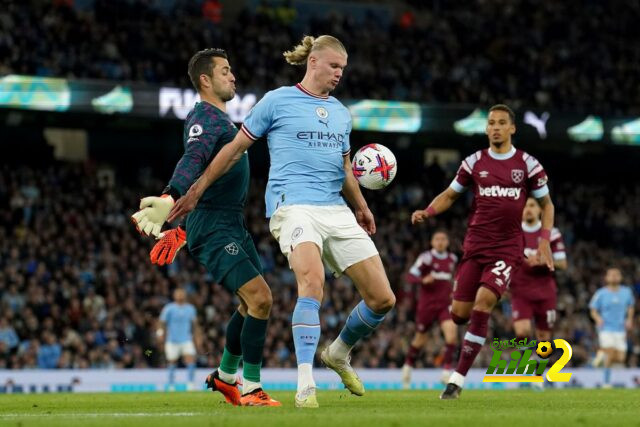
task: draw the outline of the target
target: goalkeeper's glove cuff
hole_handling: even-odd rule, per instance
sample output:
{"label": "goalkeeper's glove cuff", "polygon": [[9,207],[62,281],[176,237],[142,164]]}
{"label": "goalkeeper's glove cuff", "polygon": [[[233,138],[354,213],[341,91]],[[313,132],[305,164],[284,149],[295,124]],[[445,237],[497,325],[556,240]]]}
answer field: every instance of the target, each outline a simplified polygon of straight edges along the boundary
{"label": "goalkeeper's glove cuff", "polygon": [[181,193],[174,187],[170,185],[169,185],[163,190],[162,194],[165,195],[170,195],[173,199],[174,201],[178,200],[181,196]]}

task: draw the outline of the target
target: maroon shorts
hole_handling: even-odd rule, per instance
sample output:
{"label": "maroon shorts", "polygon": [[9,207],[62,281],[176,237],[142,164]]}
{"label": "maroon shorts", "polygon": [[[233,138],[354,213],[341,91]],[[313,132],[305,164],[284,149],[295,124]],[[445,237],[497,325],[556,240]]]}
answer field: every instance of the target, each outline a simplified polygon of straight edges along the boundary
{"label": "maroon shorts", "polygon": [[476,255],[469,257],[464,256],[457,270],[454,286],[453,299],[464,302],[471,302],[475,301],[477,291],[482,286],[486,287],[494,293],[499,300],[508,289],[512,276],[522,263],[524,257],[520,256],[509,257],[497,255]]}
{"label": "maroon shorts", "polygon": [[437,319],[440,323],[451,318],[450,311],[450,304],[448,303],[444,305],[418,306],[416,313],[416,326],[417,332],[424,333]]}
{"label": "maroon shorts", "polygon": [[545,298],[541,299],[531,300],[521,295],[512,295],[511,299],[512,307],[512,315],[513,321],[528,319],[535,319],[536,330],[552,331],[556,318],[556,302],[557,300],[555,292],[550,292]]}

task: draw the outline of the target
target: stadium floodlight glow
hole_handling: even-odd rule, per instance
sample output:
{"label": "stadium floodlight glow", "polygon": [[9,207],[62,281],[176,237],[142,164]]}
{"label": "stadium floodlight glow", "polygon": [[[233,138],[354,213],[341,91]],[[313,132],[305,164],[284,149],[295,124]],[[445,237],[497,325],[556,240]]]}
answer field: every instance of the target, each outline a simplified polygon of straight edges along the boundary
{"label": "stadium floodlight glow", "polygon": [[566,131],[570,139],[577,142],[598,141],[602,139],[604,134],[602,119],[597,116],[589,115],[581,122],[571,127]]}
{"label": "stadium floodlight glow", "polygon": [[465,136],[469,136],[479,134],[485,134],[486,130],[488,115],[487,111],[477,108],[468,116],[454,122],[454,129],[457,133]]}
{"label": "stadium floodlight glow", "polygon": [[53,111],[67,111],[71,103],[71,92],[67,79],[16,75],[8,75],[0,79],[0,107],[17,108],[32,110]]}
{"label": "stadium floodlight glow", "polygon": [[395,132],[416,133],[422,127],[422,113],[420,105],[417,103],[393,101],[371,100],[362,100],[348,106],[352,116],[354,130],[362,130],[386,132]]}
{"label": "stadium floodlight glow", "polygon": [[623,124],[619,126],[616,126],[612,129],[611,134],[612,140],[616,143],[621,144],[636,145],[640,145],[640,118],[631,121]]}
{"label": "stadium floodlight glow", "polygon": [[121,85],[117,85],[112,90],[105,94],[92,99],[91,103],[95,111],[106,114],[121,113],[130,113],[133,107],[133,99],[130,87],[122,87]]}

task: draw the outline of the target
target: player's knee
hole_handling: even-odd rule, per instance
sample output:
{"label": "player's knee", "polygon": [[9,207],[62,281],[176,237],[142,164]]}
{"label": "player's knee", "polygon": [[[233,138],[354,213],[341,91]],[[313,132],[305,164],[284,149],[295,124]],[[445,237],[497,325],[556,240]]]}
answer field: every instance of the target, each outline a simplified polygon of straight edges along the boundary
{"label": "player's knee", "polygon": [[324,283],[324,279],[323,275],[318,274],[314,274],[312,271],[307,273],[298,275],[297,279],[299,295],[302,296],[309,296],[314,297],[321,301],[322,297]]}
{"label": "player's knee", "polygon": [[273,302],[271,291],[266,286],[253,294],[250,301],[247,302],[251,310],[257,313],[262,316],[268,316],[270,312]]}
{"label": "player's knee", "polygon": [[456,325],[466,325],[469,319],[468,317],[459,316],[459,315],[452,311],[451,313],[451,317],[453,321]]}
{"label": "player's knee", "polygon": [[369,302],[365,301],[371,310],[377,313],[386,313],[390,311],[394,306],[396,302],[395,295],[391,292],[390,292],[378,298],[375,298],[370,301]]}

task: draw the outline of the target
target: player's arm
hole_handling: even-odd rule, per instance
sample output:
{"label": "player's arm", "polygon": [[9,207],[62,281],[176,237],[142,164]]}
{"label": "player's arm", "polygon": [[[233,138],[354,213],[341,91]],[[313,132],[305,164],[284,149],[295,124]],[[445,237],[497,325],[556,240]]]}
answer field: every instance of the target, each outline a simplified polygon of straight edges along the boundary
{"label": "player's arm", "polygon": [[564,259],[554,259],[554,266],[556,270],[566,270],[568,266],[568,264],[566,258]]}
{"label": "player's arm", "polygon": [[354,207],[355,215],[359,225],[370,235],[374,234],[376,231],[375,220],[360,189],[360,187],[356,179],[353,174],[352,168],[352,164],[349,153],[348,153],[343,156],[343,166],[345,173],[345,178],[342,189],[343,194],[349,203]]}
{"label": "player's arm", "polygon": [[593,319],[599,329],[603,325],[603,320],[600,314],[598,309],[600,305],[599,301],[600,297],[600,293],[596,292],[593,296],[589,304],[591,318]]}
{"label": "player's arm", "polygon": [[634,312],[634,306],[630,305],[627,311],[627,317],[625,322],[625,326],[627,330],[632,330],[633,326]]}
{"label": "player's arm", "polygon": [[203,174],[193,183],[184,196],[177,201],[169,213],[168,220],[172,221],[192,211],[201,197],[205,190],[221,176],[227,172],[242,156],[245,151],[253,144],[254,140],[250,138],[243,132],[238,132],[233,140],[222,148],[211,162],[206,168]]}
{"label": "player's arm", "polygon": [[625,326],[627,330],[631,331],[633,327],[633,322],[635,313],[634,309],[635,303],[633,294],[630,289],[629,292],[629,299],[628,303],[627,316],[625,322]]}
{"label": "player's arm", "polygon": [[151,196],[141,199],[140,210],[132,216],[132,220],[140,232],[147,235],[151,234],[158,239],[162,227],[176,201],[185,193],[205,167],[217,142],[218,136],[204,130],[200,124],[194,123],[189,130],[189,137],[185,146],[185,152],[178,162],[169,183],[160,197]]}
{"label": "player's arm", "polygon": [[158,327],[156,330],[156,337],[160,345],[163,345],[165,341],[166,333],[165,334],[166,328],[166,322],[161,320],[158,323]]}
{"label": "player's arm", "polygon": [[193,340],[197,352],[201,351],[202,339],[201,332],[196,318],[195,317],[192,321]]}
{"label": "player's arm", "polygon": [[553,227],[555,208],[548,193],[537,199],[542,209],[541,218],[542,227],[541,225],[542,233],[537,252],[540,264],[545,265],[553,272],[555,268],[550,242],[551,238],[551,231]]}
{"label": "player's arm", "polygon": [[451,187],[450,186],[433,199],[433,201],[424,209],[415,211],[412,215],[411,220],[412,224],[422,223],[428,218],[433,217],[449,209],[462,193],[455,190]]}
{"label": "player's arm", "polygon": [[603,322],[602,318],[596,308],[591,308],[590,313],[592,318],[598,327],[600,327],[601,326]]}

